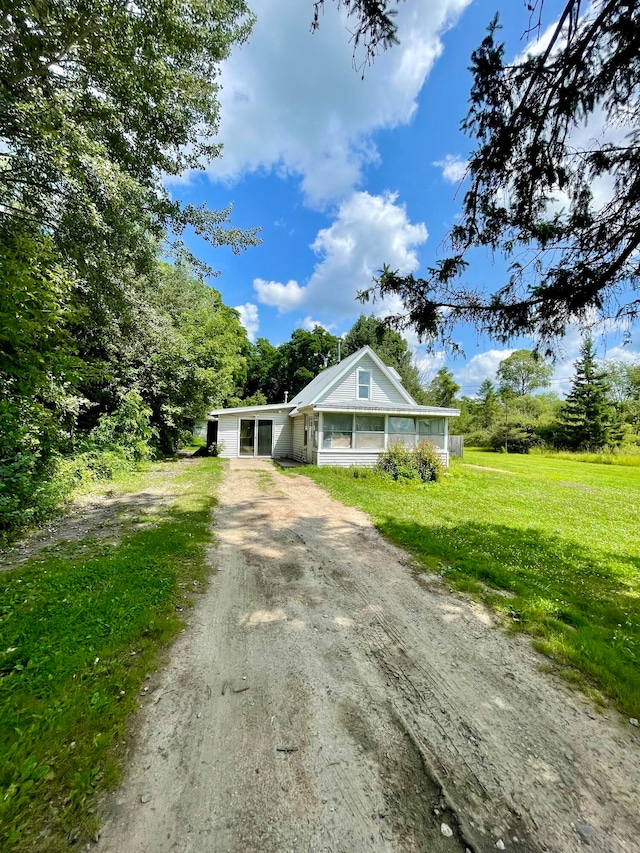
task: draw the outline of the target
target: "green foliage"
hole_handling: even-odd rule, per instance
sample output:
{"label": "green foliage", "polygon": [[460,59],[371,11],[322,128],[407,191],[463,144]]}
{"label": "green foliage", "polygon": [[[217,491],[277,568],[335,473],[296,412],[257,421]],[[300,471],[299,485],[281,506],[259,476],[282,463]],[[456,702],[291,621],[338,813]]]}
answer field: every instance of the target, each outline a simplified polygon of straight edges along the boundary
{"label": "green foliage", "polygon": [[500,456],[466,450],[464,459],[475,467],[454,460],[453,469],[459,476],[448,477],[429,489],[427,501],[422,490],[398,489],[394,483],[374,479],[363,482],[329,467],[298,469],[328,489],[334,497],[369,513],[379,530],[394,542],[415,554],[429,571],[440,571],[447,583],[480,597],[504,619],[505,624],[532,634],[540,650],[602,692],[627,716],[640,717],[640,545],[637,508],[640,501],[640,469],[617,465],[588,464],[543,454]]}
{"label": "green foliage", "polygon": [[338,338],[328,332],[320,326],[316,326],[312,331],[297,329],[292,333],[290,340],[275,348],[265,338],[259,338],[251,348],[247,356],[246,378],[243,397],[245,401],[256,399],[257,394],[263,395],[268,403],[282,403],[287,391],[289,401],[322,370],[336,363]]}
{"label": "green foliage", "polygon": [[426,404],[448,408],[455,407],[457,403],[456,396],[461,387],[453,379],[453,373],[445,367],[441,367],[427,387],[425,395]]}
{"label": "green foliage", "polygon": [[119,407],[113,413],[101,415],[97,424],[87,437],[87,445],[99,449],[109,449],[113,451],[121,451],[126,458],[136,462],[149,459],[153,452],[150,443],[153,431],[149,424],[152,411],[144,402],[139,392],[132,390],[123,396]]}
{"label": "green foliage", "polygon": [[563,446],[572,450],[595,450],[608,446],[613,446],[621,442],[622,435],[609,394],[605,371],[598,366],[592,339],[586,339],[581,346],[581,357],[576,363],[576,371],[571,390],[562,409],[560,428],[560,440]]}
{"label": "green foliage", "polygon": [[497,372],[497,377],[499,381],[501,390],[510,390],[514,395],[523,396],[530,395],[533,391],[549,385],[549,380],[553,373],[553,366],[540,357],[535,355],[531,350],[523,349],[514,352],[500,363]]}
{"label": "green foliage", "polygon": [[412,448],[408,447],[398,440],[397,442],[390,442],[387,448],[379,454],[375,469],[384,476],[396,481],[417,481],[425,483],[438,480],[442,473],[443,467],[439,457],[433,445],[429,442],[423,442]]}
{"label": "green foliage", "polygon": [[9,851],[55,851],[68,849],[70,837],[82,845],[95,830],[96,795],[117,777],[117,763],[129,716],[137,710],[139,693],[147,675],[158,665],[160,648],[175,636],[183,623],[177,613],[188,604],[188,590],[204,589],[206,578],[205,550],[210,540],[210,514],[221,469],[214,460],[202,460],[170,482],[177,499],[171,507],[163,506],[152,528],[126,530],[118,544],[94,539],[56,546],[16,569],[1,575],[0,666],[3,681],[0,696],[0,778],[4,795],[0,801],[0,848]]}
{"label": "green foliage", "polygon": [[224,228],[230,209],[218,212],[178,205],[162,185],[162,174],[177,175],[219,154],[219,147],[211,142],[218,129],[217,75],[219,66],[234,45],[246,40],[253,20],[242,0],[222,0],[214,6],[190,0],[184,2],[144,0],[135,5],[97,0],[90,5],[73,0],[67,3],[39,4],[18,0],[0,20],[0,162],[0,195],[4,201],[0,221],[42,224],[66,263],[85,279],[117,286],[117,271],[130,265],[138,271],[153,267],[157,242],[170,229],[179,236],[189,224],[214,245],[229,245],[235,250],[255,241],[255,233]]}

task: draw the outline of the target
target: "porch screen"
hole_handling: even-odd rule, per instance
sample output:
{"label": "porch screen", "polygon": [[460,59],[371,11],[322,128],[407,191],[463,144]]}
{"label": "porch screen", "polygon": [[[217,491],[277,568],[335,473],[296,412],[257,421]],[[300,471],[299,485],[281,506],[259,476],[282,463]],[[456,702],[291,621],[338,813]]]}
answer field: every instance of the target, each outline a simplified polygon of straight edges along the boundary
{"label": "porch screen", "polygon": [[418,421],[419,429],[419,434],[422,436],[433,436],[444,435],[444,418],[430,418],[428,419],[422,419]]}
{"label": "porch screen", "polygon": [[405,445],[411,447],[415,446],[416,440],[416,426],[415,419],[410,417],[389,417],[389,442],[400,442]]}
{"label": "porch screen", "polygon": [[352,448],[352,436],[353,418],[351,414],[325,414],[323,418],[323,448]]}
{"label": "porch screen", "polygon": [[384,438],[385,420],[384,416],[366,415],[355,415],[355,447],[362,449],[384,449]]}

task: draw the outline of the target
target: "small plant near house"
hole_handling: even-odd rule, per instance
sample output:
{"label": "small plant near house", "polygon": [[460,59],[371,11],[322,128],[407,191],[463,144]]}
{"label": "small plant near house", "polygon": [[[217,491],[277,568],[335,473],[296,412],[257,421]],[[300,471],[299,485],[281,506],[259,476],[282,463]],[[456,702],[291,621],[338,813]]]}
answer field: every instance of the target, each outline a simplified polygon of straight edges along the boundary
{"label": "small plant near house", "polygon": [[381,453],[376,464],[376,471],[396,481],[420,481],[425,483],[438,480],[442,472],[442,465],[434,446],[428,442],[421,442],[416,448],[409,448],[401,442],[392,442],[385,451]]}
{"label": "small plant near house", "polygon": [[423,441],[417,445],[413,452],[418,473],[422,482],[429,482],[439,480],[443,472],[443,464],[433,444],[427,441]]}
{"label": "small plant near house", "polygon": [[225,446],[224,442],[213,442],[208,445],[207,450],[207,455],[213,457],[219,457],[224,450]]}

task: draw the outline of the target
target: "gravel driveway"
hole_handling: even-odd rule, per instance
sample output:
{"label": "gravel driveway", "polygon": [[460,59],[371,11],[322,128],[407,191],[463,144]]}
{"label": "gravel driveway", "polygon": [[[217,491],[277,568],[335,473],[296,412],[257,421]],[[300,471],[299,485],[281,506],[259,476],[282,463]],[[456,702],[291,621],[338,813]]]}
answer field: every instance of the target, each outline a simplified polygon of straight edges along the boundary
{"label": "gravel driveway", "polygon": [[525,637],[505,634],[482,607],[450,593],[438,579],[415,572],[406,553],[384,541],[361,512],[341,506],[307,478],[279,473],[268,461],[232,460],[222,486],[213,574],[208,592],[198,600],[189,628],[173,648],[168,666],[151,683],[125,783],[105,805],[106,818],[96,850],[117,853],[225,853],[229,851],[452,851],[638,851],[640,842],[640,739],[637,731],[613,712],[597,713],[590,703],[540,667],[543,662]]}

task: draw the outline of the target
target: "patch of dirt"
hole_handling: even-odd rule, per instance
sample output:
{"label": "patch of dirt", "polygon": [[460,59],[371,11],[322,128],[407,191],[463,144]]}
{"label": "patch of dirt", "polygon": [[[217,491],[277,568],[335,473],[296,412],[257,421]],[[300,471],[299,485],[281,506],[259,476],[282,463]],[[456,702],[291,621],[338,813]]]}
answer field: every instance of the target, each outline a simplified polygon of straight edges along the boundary
{"label": "patch of dirt", "polygon": [[135,520],[140,524],[153,524],[155,515],[174,500],[175,495],[171,487],[170,480],[185,470],[185,466],[193,463],[189,460],[182,460],[169,469],[148,473],[148,479],[161,481],[159,485],[134,493],[94,495],[84,495],[72,503],[61,517],[55,519],[43,526],[30,531],[26,536],[0,551],[0,571],[7,571],[22,565],[42,551],[60,545],[77,542],[87,538],[109,539],[114,545],[119,542],[124,526]]}
{"label": "patch of dirt", "polygon": [[97,853],[274,853],[284,851],[486,853],[497,850],[608,853],[633,853],[640,835],[640,739],[637,731],[613,712],[595,713],[592,704],[539,666],[543,661],[526,637],[503,632],[483,606],[448,592],[440,579],[417,584],[408,555],[384,540],[360,511],[340,505],[307,478],[281,475],[264,462],[274,481],[273,489],[263,493],[256,461],[232,460],[221,489],[213,579],[142,710],[140,731],[124,785],[104,803],[105,819]]}

